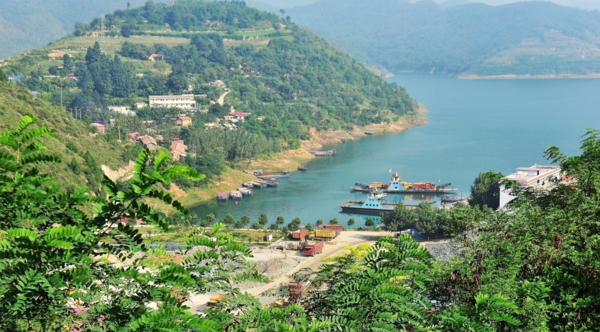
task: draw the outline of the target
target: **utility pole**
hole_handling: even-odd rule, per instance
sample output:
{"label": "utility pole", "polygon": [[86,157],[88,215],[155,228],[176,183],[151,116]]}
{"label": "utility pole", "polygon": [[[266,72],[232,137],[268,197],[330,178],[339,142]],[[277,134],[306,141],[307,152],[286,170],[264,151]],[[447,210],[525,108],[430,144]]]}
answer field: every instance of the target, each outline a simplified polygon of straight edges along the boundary
{"label": "utility pole", "polygon": [[101,43],[105,43],[104,30],[104,15],[102,15],[101,18]]}
{"label": "utility pole", "polygon": [[61,79],[61,110],[63,107],[63,98],[62,83],[62,77]]}
{"label": "utility pole", "polygon": [[117,126],[118,128],[119,142],[121,142],[120,129],[120,125],[118,124]]}

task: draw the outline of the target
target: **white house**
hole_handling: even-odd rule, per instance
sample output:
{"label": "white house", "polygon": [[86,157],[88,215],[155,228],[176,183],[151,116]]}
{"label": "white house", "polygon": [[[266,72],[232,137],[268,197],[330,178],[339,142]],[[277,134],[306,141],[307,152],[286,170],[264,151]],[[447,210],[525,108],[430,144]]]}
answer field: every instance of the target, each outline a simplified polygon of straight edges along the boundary
{"label": "white house", "polygon": [[149,106],[152,108],[169,108],[174,107],[182,109],[192,109],[196,108],[196,102],[192,93],[187,95],[165,96],[149,96]]}
{"label": "white house", "polygon": [[509,202],[515,198],[515,196],[510,195],[509,190],[505,188],[504,180],[513,180],[519,183],[523,187],[541,189],[545,189],[550,187],[554,184],[549,180],[560,178],[561,169],[557,166],[544,166],[535,164],[534,166],[517,168],[517,172],[513,173],[501,180],[500,193],[500,208],[502,208]]}

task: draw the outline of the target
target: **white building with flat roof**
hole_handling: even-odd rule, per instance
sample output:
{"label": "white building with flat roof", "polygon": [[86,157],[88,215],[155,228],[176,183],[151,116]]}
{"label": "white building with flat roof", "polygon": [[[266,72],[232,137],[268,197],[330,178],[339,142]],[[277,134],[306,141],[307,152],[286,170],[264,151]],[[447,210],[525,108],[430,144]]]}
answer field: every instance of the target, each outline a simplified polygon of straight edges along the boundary
{"label": "white building with flat roof", "polygon": [[560,178],[561,167],[555,166],[551,166],[537,165],[534,166],[517,168],[516,172],[511,174],[503,179],[500,186],[500,204],[499,208],[504,208],[504,206],[516,197],[511,195],[509,190],[505,188],[504,180],[512,180],[518,182],[522,187],[542,189],[546,189],[554,185],[551,180]]}
{"label": "white building with flat roof", "polygon": [[196,109],[196,102],[193,94],[188,94],[186,95],[160,96],[149,96],[149,106],[152,108],[171,108],[173,107],[183,109]]}

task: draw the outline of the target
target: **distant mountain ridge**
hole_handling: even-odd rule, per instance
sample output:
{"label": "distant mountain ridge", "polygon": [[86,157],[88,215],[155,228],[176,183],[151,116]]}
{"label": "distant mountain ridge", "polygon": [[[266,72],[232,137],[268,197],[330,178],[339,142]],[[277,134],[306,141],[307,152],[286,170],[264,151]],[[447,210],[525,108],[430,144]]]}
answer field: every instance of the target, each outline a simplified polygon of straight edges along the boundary
{"label": "distant mountain ridge", "polygon": [[430,1],[411,2],[392,0],[324,0],[313,4],[287,10],[293,20],[324,36],[360,60],[367,58],[393,71],[414,71],[440,73],[453,76],[468,75],[490,76],[497,75],[586,75],[600,73],[600,11],[586,11],[545,2],[522,2],[499,6],[489,6],[482,4],[468,4],[445,8]]}
{"label": "distant mountain ridge", "polygon": [[[48,43],[72,33],[76,21],[88,21],[104,13],[108,13],[118,9],[127,9],[127,2],[133,7],[143,5],[147,0],[111,0],[93,1],[71,0],[22,0],[14,1],[6,0],[0,2],[0,59],[21,53],[26,50],[44,46]],[[165,2],[159,0],[155,2]]]}

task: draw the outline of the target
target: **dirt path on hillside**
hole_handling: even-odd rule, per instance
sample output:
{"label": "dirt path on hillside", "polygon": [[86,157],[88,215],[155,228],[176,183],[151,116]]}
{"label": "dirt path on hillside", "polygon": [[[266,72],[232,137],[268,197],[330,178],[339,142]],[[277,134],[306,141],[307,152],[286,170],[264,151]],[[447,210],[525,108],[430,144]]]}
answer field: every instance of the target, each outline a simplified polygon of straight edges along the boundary
{"label": "dirt path on hillside", "polygon": [[219,98],[217,102],[220,106],[224,105],[224,100],[227,94],[228,94],[232,91],[230,90],[228,91],[227,91],[219,97]]}

